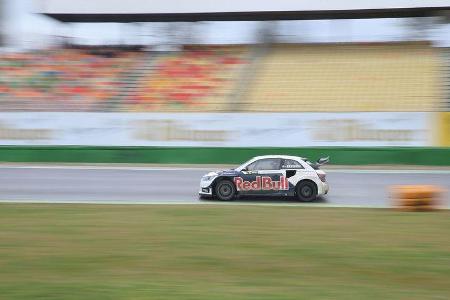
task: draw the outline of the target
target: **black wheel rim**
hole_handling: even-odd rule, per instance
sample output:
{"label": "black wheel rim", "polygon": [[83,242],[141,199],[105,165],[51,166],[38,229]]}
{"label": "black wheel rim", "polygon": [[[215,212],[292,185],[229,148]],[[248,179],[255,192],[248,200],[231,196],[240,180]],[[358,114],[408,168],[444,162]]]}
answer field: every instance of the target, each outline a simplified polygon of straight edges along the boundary
{"label": "black wheel rim", "polygon": [[309,186],[303,186],[300,191],[302,196],[305,197],[310,197],[312,195],[313,191],[311,187]]}
{"label": "black wheel rim", "polygon": [[219,194],[223,197],[229,197],[232,193],[233,189],[232,189],[231,185],[227,184],[221,184],[219,188]]}

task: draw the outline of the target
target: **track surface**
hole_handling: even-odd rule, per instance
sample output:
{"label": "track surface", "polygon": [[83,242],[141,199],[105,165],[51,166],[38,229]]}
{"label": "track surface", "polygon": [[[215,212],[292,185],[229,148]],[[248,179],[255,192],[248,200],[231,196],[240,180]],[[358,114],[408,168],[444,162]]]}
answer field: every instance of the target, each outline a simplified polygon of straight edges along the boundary
{"label": "track surface", "polygon": [[[125,169],[121,168],[48,167],[25,166],[21,167],[2,166],[0,170],[0,201],[72,202],[101,203],[115,202],[144,203],[205,203],[197,198],[199,178],[208,171],[204,169],[136,168]],[[330,194],[322,199],[317,200],[317,203],[341,206],[364,206],[379,207],[390,206],[388,187],[394,184],[430,184],[439,185],[450,191],[450,171],[404,171],[336,170],[329,170],[327,179],[330,185]],[[240,199],[238,203],[259,204],[276,204],[281,203],[296,204],[296,200],[288,199],[250,198],[252,199]],[[447,208],[450,202],[445,198]],[[212,203],[216,201],[206,201]]]}

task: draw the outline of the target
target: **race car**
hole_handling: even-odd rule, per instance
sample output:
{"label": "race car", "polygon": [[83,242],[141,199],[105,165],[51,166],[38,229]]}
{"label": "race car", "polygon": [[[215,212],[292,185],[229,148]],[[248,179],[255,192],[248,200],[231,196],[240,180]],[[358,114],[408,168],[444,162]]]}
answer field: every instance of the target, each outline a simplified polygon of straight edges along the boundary
{"label": "race car", "polygon": [[320,166],[329,162],[329,157],[319,159],[316,163],[312,163],[305,158],[295,156],[275,155],[269,155],[255,157],[234,169],[211,172],[201,177],[199,194],[201,198],[214,197],[223,201],[229,201],[241,196],[251,195],[252,196],[293,196],[304,202],[309,202],[314,200],[319,196],[327,194],[329,190],[325,172],[320,170]]}

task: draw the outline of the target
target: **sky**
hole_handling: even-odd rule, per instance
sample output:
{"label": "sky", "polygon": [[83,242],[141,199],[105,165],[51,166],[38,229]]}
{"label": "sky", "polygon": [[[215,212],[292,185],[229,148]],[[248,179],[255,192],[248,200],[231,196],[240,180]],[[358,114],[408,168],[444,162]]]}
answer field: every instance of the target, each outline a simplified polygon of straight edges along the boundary
{"label": "sky", "polygon": [[[55,43],[60,36],[68,37],[77,44],[162,44],[168,41],[167,32],[171,32],[170,36],[177,36],[177,40],[186,40],[187,36],[196,36],[188,41],[212,44],[217,43],[254,43],[261,23],[257,22],[201,22],[194,24],[171,24],[172,31],[169,31],[168,25],[163,23],[129,24],[104,23],[98,24],[65,24],[35,13],[37,11],[34,0],[4,0],[5,4],[5,19],[2,26],[12,48],[33,48],[46,47]],[[419,33],[404,25],[409,21],[405,19],[370,19],[368,20],[328,20],[306,21],[284,21],[276,23],[278,39],[282,42],[362,42],[391,41],[417,39],[421,36],[433,41],[436,46],[450,46],[450,25],[438,25],[425,32]]]}

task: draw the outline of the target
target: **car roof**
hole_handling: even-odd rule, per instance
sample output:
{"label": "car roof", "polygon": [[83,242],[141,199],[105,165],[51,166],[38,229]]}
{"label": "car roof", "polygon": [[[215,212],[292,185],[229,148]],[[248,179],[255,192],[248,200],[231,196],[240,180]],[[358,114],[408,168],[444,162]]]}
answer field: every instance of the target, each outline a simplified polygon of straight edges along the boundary
{"label": "car roof", "polygon": [[257,156],[252,159],[253,160],[263,159],[270,158],[276,158],[287,159],[302,160],[306,160],[306,158],[301,157],[297,156],[281,155],[265,155],[261,156]]}

